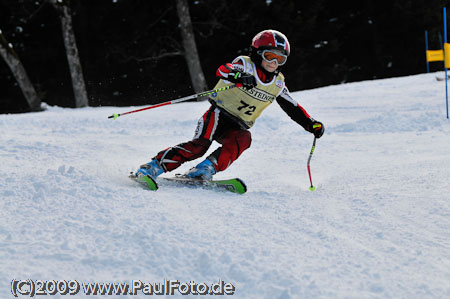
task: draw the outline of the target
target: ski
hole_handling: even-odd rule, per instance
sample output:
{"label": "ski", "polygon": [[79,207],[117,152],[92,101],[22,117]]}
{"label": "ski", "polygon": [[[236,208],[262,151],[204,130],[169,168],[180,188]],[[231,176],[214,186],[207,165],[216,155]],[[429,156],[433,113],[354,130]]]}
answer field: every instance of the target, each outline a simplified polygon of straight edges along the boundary
{"label": "ski", "polygon": [[142,186],[147,189],[154,191],[158,190],[158,185],[156,181],[152,178],[149,176],[143,176],[139,177],[134,174],[135,173],[130,173],[129,178],[137,182]]}
{"label": "ski", "polygon": [[169,178],[161,178],[166,181],[189,186],[196,188],[215,189],[228,191],[239,194],[244,194],[247,190],[245,183],[241,179],[237,178],[228,179],[220,180],[212,180],[192,179],[181,175],[177,175],[177,176]]}
{"label": "ski", "polygon": [[[210,180],[194,179],[188,178],[182,175],[176,175],[178,176],[167,178],[160,178],[161,180],[175,184],[179,184],[195,188],[214,189],[227,191],[239,194],[243,194],[248,190],[245,184],[240,178],[236,178],[221,180]],[[154,191],[158,190],[159,187],[157,182],[149,176],[142,176],[138,177],[133,173],[129,174],[129,178],[138,183],[146,189]]]}

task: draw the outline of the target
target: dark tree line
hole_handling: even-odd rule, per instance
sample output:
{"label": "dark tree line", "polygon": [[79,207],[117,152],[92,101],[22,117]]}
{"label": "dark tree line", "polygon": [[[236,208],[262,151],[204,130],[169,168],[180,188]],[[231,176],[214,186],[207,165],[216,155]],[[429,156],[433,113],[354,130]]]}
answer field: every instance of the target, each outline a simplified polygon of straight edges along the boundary
{"label": "dark tree line", "polygon": [[[271,28],[285,33],[290,40],[292,51],[287,64],[283,68],[289,88],[293,91],[340,83],[421,73],[425,71],[424,50],[424,29],[428,30],[431,48],[440,48],[439,33],[443,31],[442,8],[447,2],[440,0],[372,0],[350,1],[317,0],[311,1],[280,0],[228,1],[202,0],[184,0],[188,5],[198,53],[208,87],[212,88],[216,82],[215,71],[220,64],[230,61],[238,55],[247,53],[251,39],[260,30]],[[184,54],[186,32],[180,29],[182,22],[177,13],[177,1],[119,0],[72,0],[69,5],[72,22],[90,106],[111,105],[138,105],[155,103],[194,93],[194,88]],[[39,98],[52,105],[75,107],[74,92],[61,26],[61,16],[49,0],[0,0],[0,31],[18,55]],[[17,112],[29,109],[19,85],[4,60],[0,60],[0,112]],[[442,65],[434,63],[432,70],[442,69]]]}

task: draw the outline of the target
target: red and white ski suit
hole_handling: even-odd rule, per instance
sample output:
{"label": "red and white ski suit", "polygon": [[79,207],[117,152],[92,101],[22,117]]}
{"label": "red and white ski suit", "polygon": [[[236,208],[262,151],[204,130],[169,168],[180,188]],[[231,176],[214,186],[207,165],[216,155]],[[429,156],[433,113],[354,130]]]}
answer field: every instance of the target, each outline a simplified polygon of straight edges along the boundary
{"label": "red and white ski suit", "polygon": [[[184,163],[201,157],[207,152],[213,141],[217,141],[221,146],[209,156],[217,171],[222,171],[229,167],[244,151],[250,147],[252,141],[250,132],[246,126],[238,119],[216,105],[214,101],[210,100],[211,106],[199,120],[194,138],[190,141],[166,149],[159,152],[154,158],[158,160],[165,172],[174,170]],[[292,119],[299,124],[306,130],[310,131],[310,126],[314,120],[307,113],[291,96],[285,85],[276,100],[280,106],[288,115]],[[235,69],[236,64],[228,63],[219,67],[216,72],[216,76],[220,79],[227,79],[228,74]],[[264,83],[269,82],[273,79],[274,74],[263,71],[260,67],[256,67],[256,72],[260,80]]]}

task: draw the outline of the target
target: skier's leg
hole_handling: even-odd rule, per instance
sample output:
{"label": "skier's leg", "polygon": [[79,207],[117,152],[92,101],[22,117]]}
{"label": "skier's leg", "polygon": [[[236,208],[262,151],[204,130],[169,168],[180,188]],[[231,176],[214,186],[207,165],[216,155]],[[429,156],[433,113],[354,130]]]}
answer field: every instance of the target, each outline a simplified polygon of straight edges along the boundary
{"label": "skier's leg", "polygon": [[[186,176],[193,178],[200,178],[208,180],[211,180],[213,175],[219,171],[223,171],[233,163],[251,144],[251,135],[249,131],[241,128],[232,120],[229,117],[221,116],[217,127],[214,131],[213,139],[222,144],[222,146],[215,151],[203,161],[189,171]],[[220,114],[220,110],[216,110],[218,115]]]}
{"label": "skier's leg", "polygon": [[161,151],[148,163],[141,165],[136,174],[139,175],[141,174],[150,176],[154,179],[161,174],[165,172],[171,171],[179,167],[182,163],[199,158],[205,154],[211,144],[210,140],[202,138],[198,138],[191,141],[174,146]]}
{"label": "skier's leg", "polygon": [[219,148],[210,155],[209,159],[213,160],[213,162],[217,171],[222,171],[228,168],[234,161],[238,159],[243,152],[250,147],[252,139],[251,138],[251,133],[247,130],[232,130],[223,135],[218,141],[223,145]]}
{"label": "skier's leg", "polygon": [[182,163],[196,159],[204,155],[210,146],[218,123],[218,118],[219,112],[212,106],[200,119],[193,140],[161,151],[148,163],[141,165],[136,174],[150,175],[153,179],[165,172],[171,171],[179,167]]}
{"label": "skier's leg", "polygon": [[213,175],[219,171],[222,171],[229,167],[251,144],[251,135],[249,131],[245,130],[229,130],[218,139],[218,142],[222,143],[222,146],[216,150],[202,162],[192,169],[186,174],[189,177],[202,177],[200,178],[211,180]]}
{"label": "skier's leg", "polygon": [[165,172],[171,171],[177,168],[182,164],[188,161],[196,159],[202,156],[206,153],[212,142],[210,140],[203,138],[198,138],[191,141],[184,143],[178,145],[164,150],[159,152],[154,158],[154,160],[157,160]]}

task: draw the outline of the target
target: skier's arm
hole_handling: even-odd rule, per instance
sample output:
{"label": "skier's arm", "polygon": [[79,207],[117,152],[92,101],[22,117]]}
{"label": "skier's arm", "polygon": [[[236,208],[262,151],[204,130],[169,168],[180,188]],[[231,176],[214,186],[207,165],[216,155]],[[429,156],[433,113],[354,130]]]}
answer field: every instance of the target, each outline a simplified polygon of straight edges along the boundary
{"label": "skier's arm", "polygon": [[235,63],[227,63],[219,67],[216,72],[216,76],[220,79],[228,80],[230,73],[233,74],[238,71],[239,72],[244,72],[244,66],[239,62]]}
{"label": "skier's arm", "polygon": [[324,131],[324,127],[322,123],[313,119],[302,106],[301,106],[291,97],[288,89],[285,86],[280,94],[277,98],[277,102],[280,106],[289,116],[289,117],[302,126],[305,130],[314,134],[318,139],[322,136]]}
{"label": "skier's arm", "polygon": [[216,76],[220,79],[223,79],[235,83],[239,87],[243,86],[247,89],[250,89],[256,86],[256,80],[253,75],[248,73],[244,72],[244,66],[239,62],[234,63],[227,63],[219,67],[216,72]]}

